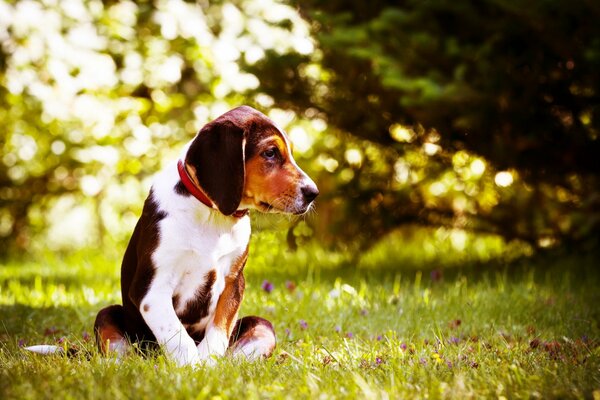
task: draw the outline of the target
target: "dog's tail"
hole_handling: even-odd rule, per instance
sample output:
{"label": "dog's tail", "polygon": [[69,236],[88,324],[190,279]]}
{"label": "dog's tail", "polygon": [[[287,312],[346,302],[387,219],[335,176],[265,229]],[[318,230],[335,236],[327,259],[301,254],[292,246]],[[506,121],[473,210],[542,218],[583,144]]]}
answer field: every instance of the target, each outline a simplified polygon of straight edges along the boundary
{"label": "dog's tail", "polygon": [[44,355],[55,354],[61,354],[65,353],[63,347],[54,345],[33,345],[35,346],[24,347],[25,350],[36,353]]}
{"label": "dog's tail", "polygon": [[24,347],[24,350],[39,354],[46,355],[56,354],[60,355],[65,354],[70,357],[75,355],[79,353],[79,349],[75,347],[69,347],[53,345],[35,345],[33,346]]}

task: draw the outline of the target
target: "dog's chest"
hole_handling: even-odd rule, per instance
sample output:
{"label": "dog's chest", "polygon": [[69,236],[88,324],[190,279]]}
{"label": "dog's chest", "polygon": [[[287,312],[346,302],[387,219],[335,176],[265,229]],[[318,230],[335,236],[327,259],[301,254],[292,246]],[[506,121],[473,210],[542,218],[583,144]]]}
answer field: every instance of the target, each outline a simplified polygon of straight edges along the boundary
{"label": "dog's chest", "polygon": [[184,220],[166,218],[160,226],[161,239],[153,260],[157,265],[157,274],[163,274],[162,279],[167,279],[173,290],[173,306],[177,315],[188,331],[202,331],[215,311],[219,297],[224,290],[226,277],[230,272],[232,267],[246,251],[250,234],[249,219],[245,219],[229,226],[204,224],[198,224],[193,218]]}

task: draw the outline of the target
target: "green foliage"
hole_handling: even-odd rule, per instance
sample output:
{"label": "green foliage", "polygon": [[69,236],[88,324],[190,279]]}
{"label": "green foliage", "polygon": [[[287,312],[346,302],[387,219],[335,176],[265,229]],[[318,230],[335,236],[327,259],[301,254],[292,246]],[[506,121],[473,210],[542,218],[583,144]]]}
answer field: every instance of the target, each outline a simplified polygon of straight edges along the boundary
{"label": "green foliage", "polygon": [[[119,301],[118,255],[83,252],[65,259],[50,255],[37,261],[0,265],[0,309],[2,316],[0,335],[0,397],[7,399],[49,397],[74,398],[210,398],[214,396],[260,398],[379,398],[383,397],[418,398],[512,397],[573,398],[591,397],[598,388],[600,353],[597,301],[597,257],[558,255],[508,263],[492,260],[484,272],[473,268],[476,257],[467,256],[462,264],[437,264],[445,272],[441,275],[430,273],[427,261],[412,271],[398,269],[348,268],[343,254],[335,261],[318,253],[291,255],[283,250],[278,238],[269,233],[255,237],[247,271],[248,283],[241,315],[261,315],[272,321],[278,334],[278,347],[272,358],[252,364],[224,358],[213,368],[177,368],[158,352],[145,358],[133,353],[119,363],[100,357],[90,336],[94,317],[100,307]],[[18,344],[57,343],[79,346],[81,353],[73,358],[57,356],[44,357],[24,352]],[[391,242],[378,250],[392,256],[398,243]],[[266,278],[275,288],[269,293],[260,288]],[[328,259],[330,263],[321,269],[320,264]]]}
{"label": "green foliage", "polygon": [[[318,48],[313,54],[302,56],[272,53],[249,69],[261,79],[260,91],[268,93],[281,105],[301,113],[316,114],[344,133],[385,146],[362,164],[361,177],[346,181],[340,170],[326,182],[339,189],[338,202],[351,203],[335,209],[340,224],[347,223],[347,239],[368,228],[376,237],[406,222],[461,227],[477,231],[493,231],[507,238],[520,238],[535,246],[580,241],[597,235],[600,221],[598,201],[599,107],[598,97],[600,60],[598,9],[587,2],[535,1],[524,7],[517,1],[356,2],[314,0],[296,3],[310,23]],[[483,161],[484,171],[466,176],[468,166],[476,157]],[[411,178],[399,183],[391,165],[408,172]],[[503,183],[496,173],[512,175],[509,184]],[[341,160],[342,144],[333,158]],[[359,141],[361,146],[370,149],[372,145]],[[397,135],[398,128],[410,133]]]}
{"label": "green foliage", "polygon": [[69,2],[0,1],[0,173],[0,255],[91,246],[120,248],[127,241],[148,190],[150,176],[178,154],[182,146],[205,123],[232,107],[246,102],[268,113],[296,141],[298,163],[314,177],[321,189],[315,218],[292,221],[287,241],[292,249],[314,236],[324,246],[359,253],[392,232],[415,225],[498,235],[509,241],[515,238],[535,248],[597,240],[600,224],[598,182],[598,74],[600,55],[597,9],[587,3],[569,4],[563,1],[536,1],[525,7],[514,1],[369,2],[307,1],[295,7],[275,1],[244,0],[233,3],[211,2],[195,4],[179,0],[135,3],[80,0]]}
{"label": "green foliage", "polygon": [[[4,254],[10,249],[53,249],[105,245],[127,241],[149,187],[148,177],[159,170],[163,162],[177,157],[183,144],[191,139],[201,126],[231,108],[247,101],[240,93],[259,84],[256,78],[237,67],[237,60],[247,52],[259,58],[266,48],[288,49],[289,43],[304,34],[300,19],[289,7],[264,1],[244,1],[245,13],[232,4],[194,4],[181,1],[133,2],[102,2],[95,0],[83,0],[66,3],[26,1],[16,2],[0,1],[0,153],[0,251]],[[264,27],[264,18],[272,22],[284,19],[289,22],[284,28]],[[293,27],[298,33],[288,33]]]}

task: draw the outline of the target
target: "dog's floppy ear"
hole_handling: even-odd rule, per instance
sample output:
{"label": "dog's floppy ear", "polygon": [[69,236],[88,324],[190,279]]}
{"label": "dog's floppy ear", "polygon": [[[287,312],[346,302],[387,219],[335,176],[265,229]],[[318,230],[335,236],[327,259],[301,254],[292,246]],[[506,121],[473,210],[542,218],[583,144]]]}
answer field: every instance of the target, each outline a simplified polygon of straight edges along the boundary
{"label": "dog's floppy ear", "polygon": [[186,163],[193,167],[197,179],[202,189],[224,215],[230,215],[236,211],[241,201],[245,179],[245,158],[244,154],[245,140],[245,131],[228,119],[217,119],[203,127],[191,144],[186,156]]}

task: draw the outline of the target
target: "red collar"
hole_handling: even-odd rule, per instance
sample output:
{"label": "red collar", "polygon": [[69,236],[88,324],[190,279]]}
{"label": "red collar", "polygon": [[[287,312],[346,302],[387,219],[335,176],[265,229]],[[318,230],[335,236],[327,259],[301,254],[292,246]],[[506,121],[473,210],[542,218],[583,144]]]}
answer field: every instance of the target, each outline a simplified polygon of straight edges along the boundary
{"label": "red collar", "polygon": [[[204,193],[192,180],[188,173],[182,160],[178,160],[177,166],[179,175],[181,180],[183,184],[190,194],[202,203],[208,207],[214,209],[218,210],[218,209],[212,200],[209,199]],[[237,218],[241,218],[248,214],[247,208],[242,210],[236,210],[231,216]]]}

